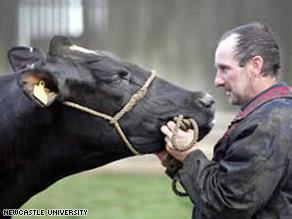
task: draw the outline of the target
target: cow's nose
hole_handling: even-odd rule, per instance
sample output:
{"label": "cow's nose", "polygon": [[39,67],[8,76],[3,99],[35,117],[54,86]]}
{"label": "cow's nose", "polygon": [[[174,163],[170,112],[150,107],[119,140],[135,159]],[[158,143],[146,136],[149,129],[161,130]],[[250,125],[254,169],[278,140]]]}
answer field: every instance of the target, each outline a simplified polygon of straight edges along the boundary
{"label": "cow's nose", "polygon": [[213,107],[215,102],[213,97],[211,95],[207,94],[203,96],[203,97],[198,100],[199,104],[206,108],[210,108]]}

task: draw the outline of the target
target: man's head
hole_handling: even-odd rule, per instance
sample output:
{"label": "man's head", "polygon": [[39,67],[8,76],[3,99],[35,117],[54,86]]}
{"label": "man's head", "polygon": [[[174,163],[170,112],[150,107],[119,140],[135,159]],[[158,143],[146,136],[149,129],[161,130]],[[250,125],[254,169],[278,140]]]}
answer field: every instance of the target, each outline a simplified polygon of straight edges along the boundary
{"label": "man's head", "polygon": [[279,47],[270,28],[266,25],[257,22],[237,27],[225,33],[219,42],[215,55],[215,66],[217,70],[216,76],[214,82],[216,86],[224,88],[231,104],[241,105],[249,101],[259,93],[277,82],[280,66],[280,56]]}

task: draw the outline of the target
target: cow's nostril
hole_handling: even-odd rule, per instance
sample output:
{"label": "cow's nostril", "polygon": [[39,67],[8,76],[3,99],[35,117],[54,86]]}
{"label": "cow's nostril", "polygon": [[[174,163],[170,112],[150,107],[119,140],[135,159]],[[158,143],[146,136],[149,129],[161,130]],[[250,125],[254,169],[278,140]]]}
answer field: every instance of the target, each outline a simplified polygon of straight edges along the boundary
{"label": "cow's nostril", "polygon": [[207,108],[211,108],[214,104],[215,103],[214,99],[211,95],[207,94],[206,95],[198,100],[199,103],[203,106]]}

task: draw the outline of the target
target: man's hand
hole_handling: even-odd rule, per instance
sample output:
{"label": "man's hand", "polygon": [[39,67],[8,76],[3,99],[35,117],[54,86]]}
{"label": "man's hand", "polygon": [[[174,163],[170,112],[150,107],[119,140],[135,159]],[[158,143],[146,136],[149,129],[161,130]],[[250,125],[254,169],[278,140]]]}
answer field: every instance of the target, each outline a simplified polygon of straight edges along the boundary
{"label": "man's hand", "polygon": [[[165,139],[166,145],[166,151],[175,158],[180,161],[182,161],[186,158],[188,154],[197,149],[199,148],[197,147],[199,146],[195,145],[191,148],[189,150],[183,151],[179,151],[173,148],[172,142],[171,140],[173,135],[173,131],[175,127],[175,123],[172,121],[170,121],[167,123],[168,124],[161,127],[161,132],[166,135]],[[190,144],[191,140],[192,142],[193,135],[193,131],[192,129],[188,129],[186,132],[180,129],[179,130],[176,137],[176,141],[178,144],[185,145]],[[161,153],[161,159],[159,155],[157,155],[161,161],[162,155]]]}

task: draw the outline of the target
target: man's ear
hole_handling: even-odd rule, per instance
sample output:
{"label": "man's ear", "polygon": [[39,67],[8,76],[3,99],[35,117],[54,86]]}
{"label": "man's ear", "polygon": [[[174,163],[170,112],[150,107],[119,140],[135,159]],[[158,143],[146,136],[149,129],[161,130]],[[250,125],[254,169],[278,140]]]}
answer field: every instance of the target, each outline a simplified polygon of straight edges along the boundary
{"label": "man's ear", "polygon": [[59,92],[58,83],[57,79],[49,72],[35,69],[29,69],[20,73],[18,79],[18,85],[30,99],[39,105],[43,107],[46,107],[52,104],[58,97]]}
{"label": "man's ear", "polygon": [[14,71],[18,71],[26,68],[29,66],[36,64],[39,64],[45,61],[46,56],[44,52],[36,48],[32,47],[17,46],[19,47],[14,47],[9,50],[7,55],[11,66]]}
{"label": "man's ear", "polygon": [[251,65],[253,69],[254,74],[256,75],[260,75],[262,73],[263,69],[263,63],[264,65],[263,58],[261,56],[257,55],[257,56],[252,57],[249,62],[250,62]]}

